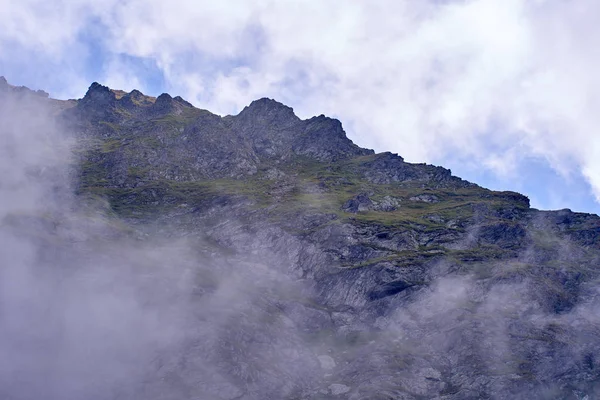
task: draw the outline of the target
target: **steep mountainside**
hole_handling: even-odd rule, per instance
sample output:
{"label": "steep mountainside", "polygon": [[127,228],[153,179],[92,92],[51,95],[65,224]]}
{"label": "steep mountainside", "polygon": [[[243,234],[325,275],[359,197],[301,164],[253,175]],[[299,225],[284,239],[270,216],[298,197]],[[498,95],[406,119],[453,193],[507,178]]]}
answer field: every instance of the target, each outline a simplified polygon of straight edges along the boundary
{"label": "steep mountainside", "polygon": [[[70,275],[91,265],[126,265],[114,274],[144,311],[161,327],[156,337],[135,328],[117,335],[119,344],[126,343],[123,358],[91,356],[97,364],[137,371],[124,380],[91,369],[67,386],[65,375],[49,376],[23,362],[17,372],[30,375],[34,385],[21,384],[0,368],[0,396],[21,400],[45,393],[46,398],[131,399],[432,399],[589,399],[600,397],[600,324],[599,303],[600,217],[566,210],[542,211],[530,208],[528,198],[517,193],[491,191],[453,176],[449,170],[431,165],[406,163],[399,155],[360,148],[347,138],[340,121],[322,116],[300,120],[289,107],[267,98],[254,101],[237,115],[221,117],[164,93],[156,98],[134,91],[127,93],[93,83],[83,99],[63,102],[47,98],[46,94],[8,85],[3,78],[0,82],[3,130],[10,133],[25,126],[29,118],[7,110],[34,109],[59,135],[69,154],[52,165],[24,166],[28,184],[45,184],[41,204],[22,212],[7,206],[1,215],[3,232],[32,244],[36,257],[35,267]],[[79,340],[78,333],[63,327],[46,342]],[[118,326],[114,310],[103,315],[95,330]],[[163,334],[163,326],[171,324],[176,333]],[[62,355],[43,357],[50,366]]]}

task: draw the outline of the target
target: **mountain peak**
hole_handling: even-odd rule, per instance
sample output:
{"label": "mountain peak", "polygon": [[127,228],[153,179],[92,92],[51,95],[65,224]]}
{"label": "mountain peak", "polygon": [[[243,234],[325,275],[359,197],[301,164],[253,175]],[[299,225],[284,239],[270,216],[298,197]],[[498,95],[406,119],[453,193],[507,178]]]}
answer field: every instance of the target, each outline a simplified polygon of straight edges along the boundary
{"label": "mountain peak", "polygon": [[187,101],[180,96],[177,96],[172,99],[183,105],[190,107],[194,107],[191,103]]}
{"label": "mountain peak", "polygon": [[135,89],[130,92],[125,94],[120,100],[120,101],[124,102],[125,106],[129,107],[129,108],[141,106],[148,106],[154,104],[156,100],[156,98],[149,96],[145,95],[140,91]]}
{"label": "mountain peak", "polygon": [[278,108],[292,109],[292,108],[280,102],[279,102],[274,99],[266,97],[263,97],[252,101],[249,107],[265,107]]}
{"label": "mountain peak", "polygon": [[107,105],[111,103],[116,101],[117,97],[115,93],[108,87],[100,84],[97,82],[93,82],[88,89],[88,90],[82,100],[82,104],[90,104],[92,103],[100,105]]}
{"label": "mountain peak", "polygon": [[152,107],[153,110],[160,113],[167,113],[172,112],[174,108],[172,96],[167,93],[162,93],[157,97],[155,102]]}
{"label": "mountain peak", "polygon": [[146,96],[140,91],[136,89],[135,89],[123,97],[128,97],[133,100],[138,101],[145,101],[147,96]]}
{"label": "mountain peak", "polygon": [[246,116],[251,115],[263,119],[267,119],[269,122],[284,121],[282,120],[297,121],[301,120],[295,115],[293,108],[290,107],[273,99],[264,97],[259,99],[252,101],[250,105],[245,107],[238,115],[241,116]]}
{"label": "mountain peak", "polygon": [[14,95],[27,96],[39,97],[48,98],[50,94],[42,90],[33,90],[25,86],[15,86],[10,84],[4,76],[0,76],[0,90],[3,92],[9,92]]}
{"label": "mountain peak", "polygon": [[86,94],[86,95],[90,93],[101,91],[109,92],[110,90],[110,88],[99,83],[95,81],[90,85]]}

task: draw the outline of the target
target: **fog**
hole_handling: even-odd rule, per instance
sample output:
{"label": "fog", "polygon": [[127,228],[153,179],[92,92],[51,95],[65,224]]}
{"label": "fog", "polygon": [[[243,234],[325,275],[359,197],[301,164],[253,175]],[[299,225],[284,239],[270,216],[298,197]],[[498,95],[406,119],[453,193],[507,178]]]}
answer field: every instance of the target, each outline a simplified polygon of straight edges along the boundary
{"label": "fog", "polygon": [[[316,365],[316,359],[302,360],[303,355],[288,321],[284,319],[273,300],[285,292],[288,297],[300,290],[286,275],[268,267],[257,258],[221,254],[219,248],[204,241],[201,234],[186,238],[173,232],[150,235],[140,226],[133,228],[113,215],[103,199],[75,195],[78,166],[76,138],[57,122],[55,109],[47,107],[42,99],[30,93],[4,97],[0,94],[0,267],[0,399],[16,399],[235,398],[248,393],[258,397],[262,390],[257,383],[273,380],[277,390],[292,391],[296,385],[278,382],[280,374],[288,374],[289,381],[302,382],[304,373],[297,369],[305,363]],[[294,359],[301,361],[297,366],[287,362]]]}

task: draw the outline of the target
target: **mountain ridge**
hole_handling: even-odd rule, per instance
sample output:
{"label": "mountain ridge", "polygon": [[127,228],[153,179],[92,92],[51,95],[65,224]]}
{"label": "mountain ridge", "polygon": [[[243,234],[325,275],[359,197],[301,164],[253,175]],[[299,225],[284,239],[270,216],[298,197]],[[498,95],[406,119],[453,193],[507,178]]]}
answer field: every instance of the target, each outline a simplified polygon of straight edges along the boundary
{"label": "mountain ridge", "polygon": [[[155,350],[144,349],[157,360],[135,367],[144,371],[143,380],[113,386],[122,398],[306,399],[542,399],[549,398],[582,399],[600,394],[600,364],[595,356],[600,350],[597,315],[600,281],[600,217],[568,210],[542,211],[531,208],[527,197],[512,191],[492,191],[454,176],[445,167],[406,163],[400,155],[360,148],[347,138],[340,121],[322,116],[302,120],[287,106],[268,98],[255,100],[235,116],[219,116],[166,93],[154,98],[137,91],[124,92],[94,83],[81,100],[51,104],[49,114],[74,142],[67,164],[70,180],[66,191],[75,195],[74,205],[29,215],[11,213],[1,223],[40,246],[62,277],[61,262],[80,251],[89,259],[95,247],[125,249],[123,243],[135,242],[135,248],[160,242],[191,244],[184,252],[178,247],[165,263],[171,273],[184,271],[191,295],[167,286],[175,295],[162,299],[163,280],[150,293],[166,302],[185,297],[185,334]],[[0,93],[0,101],[14,101],[18,110],[30,96],[14,96],[12,90]],[[140,271],[124,281],[148,276]],[[91,390],[87,398],[107,398]],[[34,177],[49,178],[26,170]]]}
{"label": "mountain ridge", "polygon": [[[82,99],[76,100],[76,106],[72,109],[80,114],[95,108],[99,109],[102,114],[92,117],[96,122],[103,117],[119,122],[119,118],[127,118],[114,110],[115,107],[121,107],[134,113],[133,117],[146,118],[154,118],[170,114],[181,115],[186,108],[202,114],[218,117],[234,125],[241,119],[241,125],[248,124],[263,134],[265,130],[276,130],[279,135],[293,124],[306,124],[306,141],[316,142],[310,145],[306,143],[286,143],[285,145],[294,147],[299,155],[306,154],[311,155],[322,161],[331,161],[338,157],[375,154],[373,150],[361,148],[348,139],[339,120],[321,115],[302,120],[295,115],[292,108],[270,98],[263,98],[255,100],[245,107],[235,116],[230,115],[221,117],[206,110],[198,109],[178,96],[173,98],[165,92],[156,98],[145,95],[138,90],[134,90],[128,93],[120,90],[111,89],[94,81]],[[324,131],[338,139],[335,143],[325,143],[328,145],[344,149],[335,155],[332,148],[322,151],[323,143],[318,142],[320,134]],[[385,159],[391,162],[404,163],[403,158],[394,153],[384,152]],[[138,115],[130,108],[137,108],[138,114],[142,108],[152,110]],[[274,149],[266,149],[260,148],[259,152],[273,153]],[[273,138],[258,138],[257,140],[272,142]],[[450,171],[441,167],[437,167],[445,174]],[[263,147],[264,143],[253,144],[258,147]],[[134,104],[132,98],[138,98]],[[254,120],[248,122],[248,116]],[[254,132],[248,132],[250,137]],[[410,164],[414,165],[428,165],[426,164]],[[393,180],[398,178],[387,178]],[[196,116],[192,115],[188,119]]]}
{"label": "mountain ridge", "polygon": [[[104,107],[103,102],[111,102],[115,104],[119,102],[125,102],[125,108],[132,107],[147,107],[163,109],[165,114],[172,113],[181,114],[181,109],[173,106],[174,104],[218,116],[209,111],[197,108],[179,96],[173,98],[167,93],[163,93],[157,97],[145,95],[137,89],[127,92],[117,89],[112,89],[97,82],[93,82],[81,99],[67,100],[51,100],[73,104],[75,101],[78,107],[87,103],[93,106]],[[227,119],[231,120],[243,118],[248,113],[252,115],[263,113],[268,115],[261,116],[262,124],[278,126],[277,122],[272,119],[277,113],[273,114],[273,111],[280,111],[289,119],[299,122],[329,123],[333,125],[333,129],[341,133],[342,137],[349,143],[357,147],[361,155],[375,154],[374,150],[361,148],[348,139],[339,120],[327,117],[323,114],[302,120],[296,116],[292,108],[271,98],[264,97],[252,101],[249,105],[244,107],[237,115],[220,116],[221,119]],[[24,86],[16,87],[8,84],[3,75],[0,79],[0,86],[4,85],[9,87],[14,91],[20,91],[34,93],[49,99],[49,94],[41,90],[34,91]],[[385,160],[394,163],[404,163],[404,158],[397,154],[386,151],[378,154]],[[451,174],[451,170],[441,167],[436,167],[447,173]],[[382,179],[380,183],[396,179],[387,177]],[[526,196],[508,189],[506,192],[515,193],[522,196]],[[411,165],[429,165],[424,163],[414,163]],[[477,184],[465,181],[471,186]],[[252,125],[256,125],[257,121],[252,121]],[[98,100],[93,99],[98,96]]]}

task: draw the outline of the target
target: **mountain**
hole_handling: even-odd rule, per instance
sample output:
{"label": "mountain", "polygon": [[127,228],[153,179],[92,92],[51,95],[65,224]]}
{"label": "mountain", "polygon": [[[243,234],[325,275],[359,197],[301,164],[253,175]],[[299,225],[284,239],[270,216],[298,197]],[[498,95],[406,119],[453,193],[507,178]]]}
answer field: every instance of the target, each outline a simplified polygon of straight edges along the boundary
{"label": "mountain", "polygon": [[600,396],[600,325],[599,303],[600,217],[568,210],[542,211],[530,207],[528,198],[518,193],[492,191],[454,176],[445,167],[406,163],[400,155],[360,148],[347,138],[340,121],[320,115],[303,121],[287,106],[269,98],[255,100],[237,115],[221,117],[168,94],[152,97],[135,90],[128,93],[93,83],[82,100],[51,100],[46,93],[10,86],[0,78],[0,117],[4,138],[0,194],[5,198],[0,217],[7,271],[0,278],[20,290],[4,289],[2,306],[9,317],[0,317],[0,349],[18,361],[0,367],[1,398],[172,399],[592,399]]}

